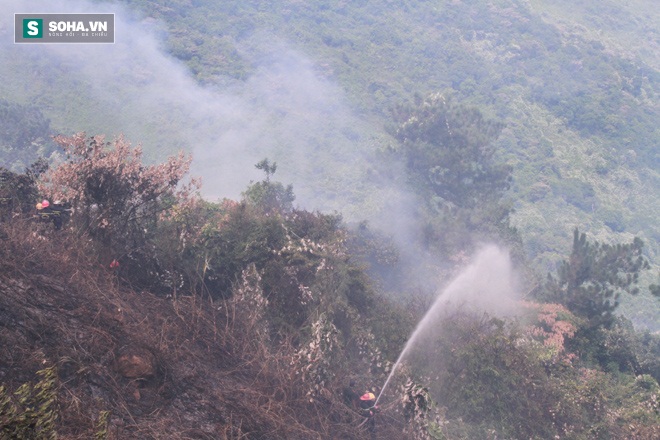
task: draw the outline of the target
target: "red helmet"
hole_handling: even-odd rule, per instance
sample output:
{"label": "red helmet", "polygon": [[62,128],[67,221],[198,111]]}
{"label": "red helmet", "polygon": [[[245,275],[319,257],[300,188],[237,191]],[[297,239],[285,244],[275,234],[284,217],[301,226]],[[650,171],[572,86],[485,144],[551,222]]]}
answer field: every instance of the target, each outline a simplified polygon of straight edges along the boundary
{"label": "red helmet", "polygon": [[364,401],[368,401],[375,400],[376,398],[375,394],[371,393],[372,392],[367,392],[360,397],[360,400]]}
{"label": "red helmet", "polygon": [[41,203],[43,208],[45,208],[49,207],[50,204],[48,200],[44,199]]}

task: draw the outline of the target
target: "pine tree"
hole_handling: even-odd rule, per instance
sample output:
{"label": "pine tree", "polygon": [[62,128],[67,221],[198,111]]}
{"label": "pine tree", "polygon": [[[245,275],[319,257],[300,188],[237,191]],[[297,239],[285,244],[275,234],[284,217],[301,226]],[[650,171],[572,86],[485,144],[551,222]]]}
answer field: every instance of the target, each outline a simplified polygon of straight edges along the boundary
{"label": "pine tree", "polygon": [[399,141],[399,153],[406,166],[409,181],[414,191],[426,201],[423,217],[423,241],[427,246],[436,247],[444,254],[468,249],[474,241],[503,241],[515,248],[520,242],[517,232],[510,225],[511,206],[503,200],[503,195],[510,188],[512,168],[498,161],[495,154],[494,141],[504,127],[501,123],[487,118],[476,108],[453,103],[451,99],[437,93],[412,106],[397,108],[394,116],[398,125],[393,134]]}
{"label": "pine tree", "polygon": [[587,320],[589,327],[600,327],[609,328],[614,321],[613,313],[618,306],[620,297],[623,293],[634,295],[640,291],[637,286],[640,271],[649,268],[649,264],[642,254],[643,241],[636,237],[632,243],[611,245],[587,241],[586,235],[575,228],[572,251],[568,260],[563,262],[558,270],[557,277],[549,276],[546,286],[546,296],[548,300],[566,305],[570,311]]}
{"label": "pine tree", "polygon": [[459,207],[473,208],[493,200],[498,201],[505,190],[509,189],[511,167],[495,161],[492,143],[498,136],[503,127],[501,123],[485,118],[478,109],[453,104],[451,100],[441,95],[433,95],[415,107],[400,110],[398,114],[400,124],[394,135],[402,144],[406,157],[408,169],[415,183],[433,195]]}

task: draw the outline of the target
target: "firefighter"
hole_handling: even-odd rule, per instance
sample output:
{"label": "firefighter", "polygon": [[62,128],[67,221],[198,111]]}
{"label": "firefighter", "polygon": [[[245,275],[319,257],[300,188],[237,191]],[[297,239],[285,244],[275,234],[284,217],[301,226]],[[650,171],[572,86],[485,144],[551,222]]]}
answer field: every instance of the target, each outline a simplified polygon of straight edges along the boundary
{"label": "firefighter", "polygon": [[36,204],[37,214],[37,218],[41,221],[45,223],[52,222],[56,230],[60,230],[63,224],[62,215],[65,208],[60,204],[59,206],[51,207],[50,202],[45,199],[41,202]]}
{"label": "firefighter", "polygon": [[359,401],[360,411],[361,415],[367,419],[363,422],[366,426],[368,431],[373,436],[375,432],[375,416],[378,411],[378,407],[376,404],[376,397],[374,393],[368,391],[361,396]]}

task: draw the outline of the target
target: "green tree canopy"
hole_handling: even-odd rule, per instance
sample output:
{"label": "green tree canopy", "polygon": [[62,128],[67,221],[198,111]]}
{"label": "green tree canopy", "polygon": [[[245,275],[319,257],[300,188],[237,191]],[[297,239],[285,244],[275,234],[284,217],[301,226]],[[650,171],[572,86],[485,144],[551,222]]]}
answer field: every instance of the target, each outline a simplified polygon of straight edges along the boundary
{"label": "green tree canopy", "polygon": [[498,136],[503,127],[501,123],[485,118],[478,109],[454,104],[450,99],[435,93],[415,107],[402,107],[397,110],[395,116],[399,125],[395,133],[396,138],[402,143],[408,169],[415,184],[420,186],[433,195],[459,207],[472,208],[493,201],[498,201],[504,192],[509,188],[511,167],[497,162],[494,157],[495,151],[491,144]]}
{"label": "green tree canopy", "polygon": [[501,199],[511,184],[511,166],[498,161],[493,142],[498,136],[503,127],[501,123],[487,118],[476,108],[453,103],[451,99],[440,94],[435,94],[410,106],[401,106],[394,110],[394,119],[398,125],[393,134],[399,142],[399,153],[406,166],[409,181],[415,191],[426,201],[423,220],[426,224],[422,227],[424,243],[437,248],[445,254],[470,248],[476,240],[502,241],[513,247],[519,244],[519,237],[508,221],[512,208]]}
{"label": "green tree canopy", "polygon": [[244,199],[250,204],[260,208],[265,213],[273,211],[282,212],[289,212],[293,210],[293,202],[295,198],[292,185],[285,186],[279,182],[271,182],[271,176],[276,172],[277,166],[276,162],[271,162],[266,158],[255,165],[256,168],[264,171],[267,177],[262,181],[251,183],[243,194]]}
{"label": "green tree canopy", "polygon": [[637,286],[640,272],[650,266],[642,254],[643,241],[636,237],[632,243],[611,245],[587,241],[586,235],[575,228],[572,251],[569,259],[563,262],[559,268],[556,277],[549,275],[545,288],[545,296],[548,300],[564,304],[575,314],[588,320],[588,326],[609,328],[614,320],[613,312],[618,306],[621,293],[636,295],[639,290]]}

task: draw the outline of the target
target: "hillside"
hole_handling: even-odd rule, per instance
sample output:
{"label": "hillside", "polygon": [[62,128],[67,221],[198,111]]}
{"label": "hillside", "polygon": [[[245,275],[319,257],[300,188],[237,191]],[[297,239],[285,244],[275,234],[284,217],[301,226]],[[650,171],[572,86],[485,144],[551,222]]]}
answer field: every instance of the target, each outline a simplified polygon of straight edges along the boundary
{"label": "hillside", "polygon": [[[104,144],[101,137],[56,137],[69,158],[54,169],[20,174],[3,171],[0,188],[4,199],[0,229],[0,439],[66,438],[135,439],[285,438],[470,439],[496,434],[511,438],[544,438],[567,435],[577,438],[657,438],[660,337],[634,331],[629,322],[612,315],[611,294],[629,294],[645,262],[640,241],[613,247],[591,243],[576,232],[573,251],[557,273],[534,297],[558,302],[515,301],[516,319],[500,316],[496,310],[515,297],[513,265],[506,252],[492,246],[474,261],[458,261],[454,273],[464,286],[451,293],[474,298],[468,306],[487,304],[486,311],[457,308],[434,316],[434,329],[397,370],[393,363],[430,305],[423,292],[411,290],[406,304],[396,304],[378,290],[359,261],[367,256],[386,266],[392,257],[385,240],[364,227],[349,231],[339,217],[294,209],[292,189],[272,179],[277,164],[265,160],[256,165],[266,178],[249,186],[240,201],[205,202],[190,185],[178,186],[189,163],[181,155],[162,164],[142,165],[140,153],[120,138]],[[73,209],[59,229],[44,210],[36,221],[29,200],[41,192],[53,200],[65,188]],[[383,396],[377,409],[366,409],[356,403],[365,390]]]}
{"label": "hillside", "polygon": [[[516,210],[511,219],[522,235],[527,256],[539,272],[553,271],[570,243],[570,232],[577,226],[605,242],[626,241],[637,235],[646,242],[646,253],[655,266],[645,283],[656,282],[658,245],[657,104],[657,14],[646,0],[619,6],[612,2],[595,9],[586,1],[570,8],[554,2],[455,2],[435,5],[411,1],[402,6],[379,2],[330,5],[320,2],[259,4],[247,2],[154,2],[126,1],[128,9],[99,3],[89,8],[116,10],[125,32],[113,48],[19,48],[2,45],[2,75],[13,80],[1,87],[3,100],[34,105],[49,119],[54,132],[122,133],[143,143],[147,157],[155,161],[182,148],[195,152],[195,173],[205,178],[208,197],[237,196],[252,178],[251,166],[266,155],[278,161],[282,180],[293,183],[302,207],[340,212],[350,220],[378,220],[392,198],[410,198],[405,176],[383,172],[374,156],[397,144],[391,137],[391,108],[439,90],[504,122],[505,128],[495,143],[500,159],[513,167],[513,185],[508,197]],[[653,327],[659,310],[644,298],[643,306],[626,303],[626,311],[640,325]],[[6,23],[0,30],[6,34],[12,28]],[[142,45],[130,44],[140,35]]]}
{"label": "hillside", "polygon": [[[54,391],[59,439],[88,439],[102,431],[110,439],[196,439],[247,438],[285,438],[296,439],[329,438],[328,429],[347,438],[360,438],[357,417],[335,397],[311,405],[304,395],[297,395],[295,383],[285,370],[289,368],[284,359],[264,358],[265,353],[244,351],[252,335],[245,323],[230,322],[222,308],[196,297],[184,296],[170,300],[118,285],[116,276],[99,267],[90,252],[68,237],[32,237],[24,227],[4,231],[0,272],[0,306],[2,349],[0,353],[0,380],[10,390],[38,378],[36,371],[55,367],[58,386]],[[18,438],[7,434],[5,405],[0,412],[0,439]]]}
{"label": "hillside", "polygon": [[[421,2],[366,1],[344,2],[168,0],[63,0],[59,2],[14,0],[0,4],[0,235],[0,439],[82,438],[113,439],[266,439],[353,438],[437,440],[485,438],[656,439],[660,434],[660,229],[658,13],[653,2],[516,0]],[[118,22],[115,45],[11,44],[15,11],[113,12]]]}
{"label": "hillside", "polygon": [[[523,299],[515,286],[521,266],[507,251],[492,245],[475,256],[459,255],[450,269],[432,263],[405,276],[407,256],[366,224],[350,229],[339,216],[296,209],[293,189],[273,179],[278,165],[265,159],[255,165],[266,177],[248,186],[241,199],[212,203],[200,198],[196,181],[181,184],[191,161],[182,154],[150,166],[142,162],[141,152],[120,136],[109,143],[101,136],[54,137],[67,159],[49,168],[33,166],[24,175],[1,169],[0,263],[0,438],[140,438],[352,438],[469,439],[494,434],[512,438],[543,438],[566,435],[587,439],[595,432],[615,438],[657,438],[660,365],[660,337],[634,330],[630,322],[615,315],[617,299],[636,291],[640,272],[648,268],[641,240],[614,246],[591,241],[576,229],[572,251],[554,275]],[[468,223],[454,224],[425,208],[429,238],[437,248],[465,247],[468,232],[492,235],[512,233],[485,214],[481,198],[491,199],[487,209],[502,213],[496,198],[506,183],[506,167],[477,156],[486,173],[486,181],[502,187],[484,192],[477,172],[474,184],[438,179],[424,191],[439,197],[448,186],[457,197],[455,211]],[[438,101],[412,110],[418,116],[399,131],[407,155],[427,157],[414,167],[412,177],[423,175],[434,161],[457,153],[429,147],[429,139],[447,135],[446,120],[463,121],[462,131],[453,130],[450,137],[476,142],[494,135],[501,126],[481,118],[478,112]],[[453,279],[446,301],[458,301],[452,308],[434,301],[424,289],[435,288],[433,270]],[[402,351],[417,324],[430,316],[434,322],[416,350]],[[31,200],[45,195],[35,213]],[[67,195],[67,203],[45,203]],[[377,281],[392,280],[387,290]],[[432,124],[438,113],[447,118]]]}

